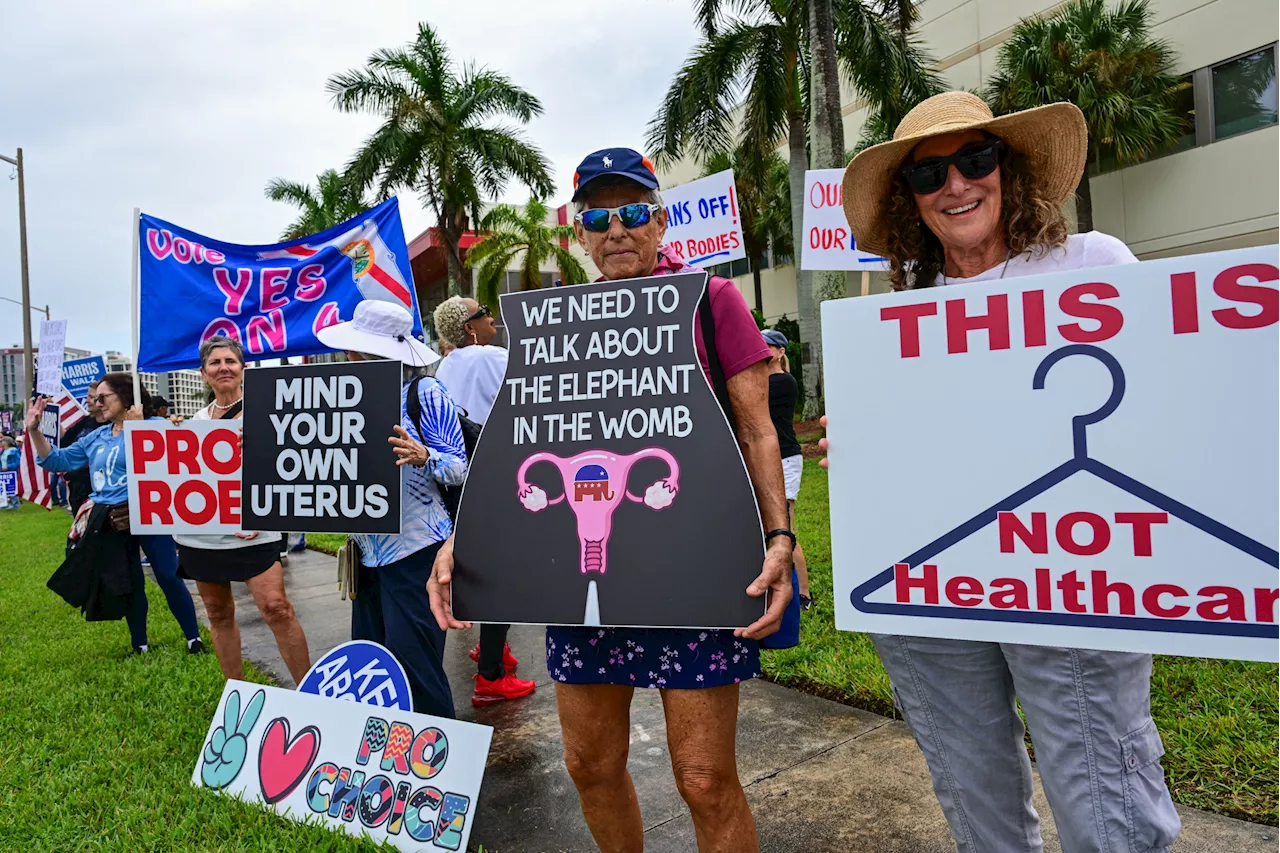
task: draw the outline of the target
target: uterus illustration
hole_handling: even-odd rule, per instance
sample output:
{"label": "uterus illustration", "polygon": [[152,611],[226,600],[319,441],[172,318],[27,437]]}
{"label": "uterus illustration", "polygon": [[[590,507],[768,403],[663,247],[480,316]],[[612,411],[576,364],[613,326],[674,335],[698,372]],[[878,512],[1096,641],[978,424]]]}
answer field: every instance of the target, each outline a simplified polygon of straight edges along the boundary
{"label": "uterus illustration", "polygon": [[[670,506],[678,492],[679,465],[673,455],[662,448],[646,448],[630,455],[621,455],[599,450],[591,450],[566,458],[544,452],[534,453],[522,463],[517,473],[519,501],[528,512],[539,512],[552,505],[566,502],[576,515],[580,552],[580,570],[582,574],[605,574],[607,566],[607,544],[611,533],[613,513],[625,498],[658,511]],[[669,475],[650,484],[641,496],[628,491],[627,478],[632,465],[645,458],[663,459],[669,469]],[[526,475],[531,467],[542,462],[554,464],[561,473],[564,493],[551,499],[541,487],[527,482]]]}

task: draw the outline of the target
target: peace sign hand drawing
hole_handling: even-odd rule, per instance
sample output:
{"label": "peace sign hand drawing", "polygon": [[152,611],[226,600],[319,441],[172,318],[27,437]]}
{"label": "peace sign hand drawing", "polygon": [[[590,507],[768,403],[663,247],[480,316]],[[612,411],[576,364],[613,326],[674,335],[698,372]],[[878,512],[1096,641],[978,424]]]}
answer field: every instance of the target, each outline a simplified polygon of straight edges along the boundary
{"label": "peace sign hand drawing", "polygon": [[237,777],[245,762],[247,755],[247,737],[259,718],[265,701],[265,691],[259,690],[248,703],[242,717],[240,713],[240,695],[237,689],[229,695],[225,704],[223,725],[215,729],[204,752],[201,779],[206,786],[217,789],[225,788]]}

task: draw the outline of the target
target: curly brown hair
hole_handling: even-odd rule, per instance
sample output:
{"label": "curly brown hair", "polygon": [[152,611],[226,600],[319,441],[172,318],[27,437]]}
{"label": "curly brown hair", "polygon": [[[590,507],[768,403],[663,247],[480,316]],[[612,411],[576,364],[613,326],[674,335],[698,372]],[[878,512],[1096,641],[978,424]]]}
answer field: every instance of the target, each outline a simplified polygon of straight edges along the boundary
{"label": "curly brown hair", "polygon": [[[1030,170],[1026,156],[1006,148],[1001,157],[1002,218],[1007,246],[1014,257],[1030,251],[1037,258],[1066,243],[1068,231],[1062,208],[1048,200],[1042,180]],[[923,221],[913,195],[900,171],[895,174],[889,198],[882,205],[882,215],[888,226],[887,247],[884,253],[889,263],[891,282],[894,290],[932,286],[943,269],[944,257],[942,244]]]}

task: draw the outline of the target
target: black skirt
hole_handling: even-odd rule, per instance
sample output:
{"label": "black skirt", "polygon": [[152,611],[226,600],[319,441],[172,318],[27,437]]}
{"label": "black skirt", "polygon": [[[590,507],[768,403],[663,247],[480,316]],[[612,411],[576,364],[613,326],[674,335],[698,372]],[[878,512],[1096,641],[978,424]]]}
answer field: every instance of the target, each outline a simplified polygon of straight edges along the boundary
{"label": "black skirt", "polygon": [[178,545],[179,563],[178,575],[185,579],[214,583],[241,582],[246,581],[263,573],[280,560],[279,542],[268,542],[239,548],[225,549],[207,549]]}

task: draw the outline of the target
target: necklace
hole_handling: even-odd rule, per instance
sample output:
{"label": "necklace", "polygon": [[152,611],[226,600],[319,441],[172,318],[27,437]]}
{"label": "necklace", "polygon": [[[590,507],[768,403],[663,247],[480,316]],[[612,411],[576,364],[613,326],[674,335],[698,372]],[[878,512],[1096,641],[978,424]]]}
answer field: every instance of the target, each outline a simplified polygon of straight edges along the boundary
{"label": "necklace", "polygon": [[[1003,279],[1007,270],[1009,264],[1012,258],[1011,249],[1007,253],[1006,259],[1002,268],[999,278],[1001,280]],[[946,272],[944,270],[943,275],[943,282],[944,286],[948,284]]]}
{"label": "necklace", "polygon": [[241,402],[243,398],[243,393],[240,398],[227,405],[219,405],[216,400],[211,402],[210,405],[213,409],[221,410],[220,411],[229,409]]}

